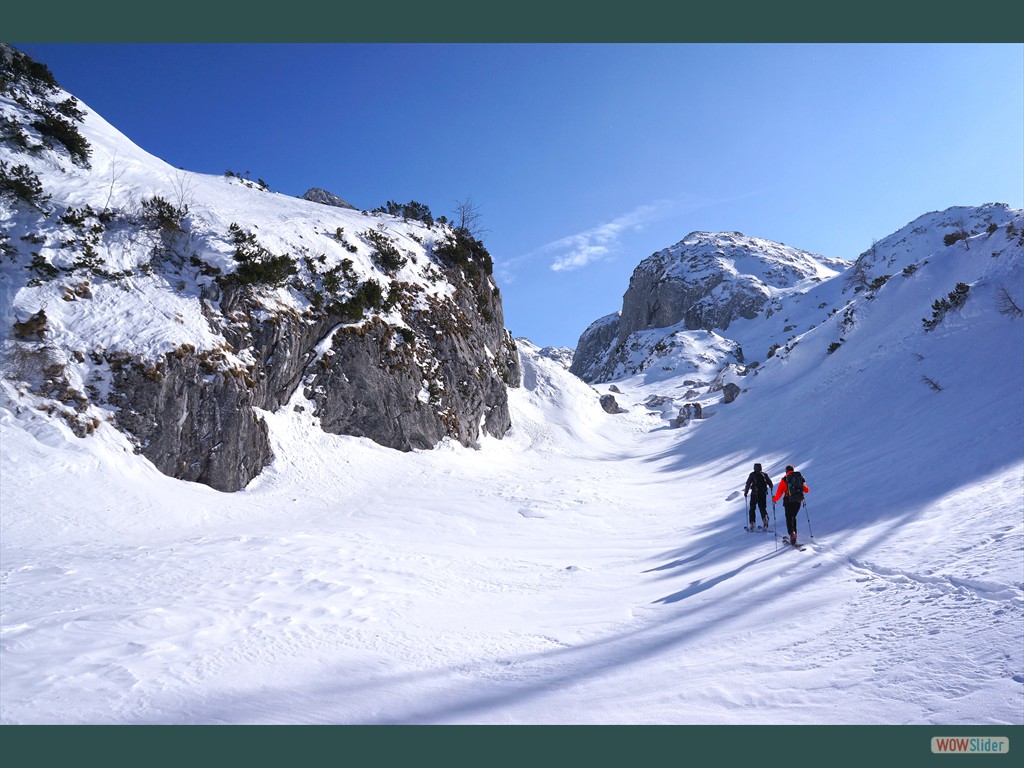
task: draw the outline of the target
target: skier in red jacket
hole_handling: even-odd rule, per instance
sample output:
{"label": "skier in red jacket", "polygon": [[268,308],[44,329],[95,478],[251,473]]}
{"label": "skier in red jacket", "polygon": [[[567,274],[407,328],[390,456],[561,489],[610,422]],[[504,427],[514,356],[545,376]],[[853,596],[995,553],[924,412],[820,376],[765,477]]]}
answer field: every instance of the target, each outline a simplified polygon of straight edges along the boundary
{"label": "skier in red jacket", "polygon": [[793,465],[787,465],[785,477],[779,482],[772,500],[773,504],[784,496],[784,505],[787,528],[791,543],[797,544],[797,515],[803,502],[805,493],[809,493],[809,489],[805,484],[802,474],[794,469]]}

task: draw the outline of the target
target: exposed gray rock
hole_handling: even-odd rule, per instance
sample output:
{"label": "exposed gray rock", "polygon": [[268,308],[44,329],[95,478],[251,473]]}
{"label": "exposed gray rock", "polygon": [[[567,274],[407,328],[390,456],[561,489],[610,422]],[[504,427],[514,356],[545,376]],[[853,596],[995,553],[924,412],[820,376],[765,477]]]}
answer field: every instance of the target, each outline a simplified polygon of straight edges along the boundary
{"label": "exposed gray rock", "polygon": [[675,400],[672,397],[663,395],[651,395],[644,401],[644,405],[650,408],[658,408]]}
{"label": "exposed gray rock", "polygon": [[482,432],[500,438],[511,426],[506,387],[519,385],[521,370],[515,344],[501,325],[501,308],[495,297],[490,308],[494,321],[484,324],[475,308],[476,300],[469,297],[468,285],[457,291],[454,304],[428,302],[430,309],[417,312],[406,318],[415,335],[409,342],[378,317],[358,327],[346,326],[333,333],[330,350],[304,388],[307,396],[317,404],[316,414],[327,432],[368,437],[383,445],[401,450],[433,447],[442,437],[450,437],[467,446],[475,446]]}
{"label": "exposed gray rock", "polygon": [[[753,319],[768,308],[773,289],[786,288],[845,267],[847,262],[823,257],[773,242],[735,233],[694,232],[672,247],[659,251],[641,262],[633,272],[619,313],[601,318],[585,330],[579,341],[571,371],[588,382],[605,381],[619,375],[632,375],[659,364],[657,358],[679,343],[666,337],[686,331],[726,330],[737,318]],[[729,354],[742,363],[742,350],[735,343]]]}
{"label": "exposed gray rock", "polygon": [[255,393],[241,378],[228,371],[211,372],[203,367],[207,362],[193,354],[169,356],[158,365],[147,365],[135,359],[110,359],[113,381],[109,402],[119,408],[116,419],[117,427],[134,437],[138,451],[145,456],[163,473],[176,478],[205,484],[217,490],[232,492],[242,488],[265,467],[272,457],[266,424],[253,410]]}
{"label": "exposed gray rock", "polygon": [[621,413],[625,412],[618,404],[613,394],[605,394],[600,397],[600,404],[605,411],[611,414]]}
{"label": "exposed gray rock", "polygon": [[569,371],[585,381],[595,381],[602,370],[606,369],[608,357],[615,347],[619,334],[619,313],[616,312],[605,316],[592,323],[580,336]]}
{"label": "exposed gray rock", "polygon": [[674,422],[674,426],[681,427],[688,425],[691,420],[699,420],[703,418],[702,406],[698,403],[689,403],[684,405],[680,408],[677,416]]}
{"label": "exposed gray rock", "polygon": [[739,386],[734,383],[730,382],[723,386],[723,399],[724,403],[731,403],[736,400],[741,390]]}
{"label": "exposed gray rock", "polygon": [[572,348],[547,346],[540,349],[537,354],[542,357],[555,361],[564,368],[568,370],[571,366],[574,354],[574,350]]}
{"label": "exposed gray rock", "polygon": [[321,188],[310,188],[302,197],[303,199],[322,204],[336,207],[356,210],[356,207],[333,194]]}
{"label": "exposed gray rock", "polygon": [[132,437],[138,450],[169,476],[207,484],[221,491],[235,491],[247,485],[272,458],[266,425],[254,409],[277,410],[300,388],[313,403],[324,431],[364,437],[402,451],[432,448],[445,436],[475,447],[482,433],[501,438],[511,426],[506,387],[519,385],[521,374],[517,348],[504,326],[500,298],[486,273],[468,277],[459,270],[445,267],[443,273],[456,289],[449,298],[419,297],[412,286],[398,304],[405,324],[400,332],[376,315],[361,322],[330,311],[303,314],[261,311],[251,291],[228,279],[208,287],[203,296],[207,321],[230,342],[230,352],[245,350],[252,363],[243,369],[229,367],[224,354],[181,349],[153,364],[126,356],[108,360],[113,374],[109,402],[118,407],[116,425]]}

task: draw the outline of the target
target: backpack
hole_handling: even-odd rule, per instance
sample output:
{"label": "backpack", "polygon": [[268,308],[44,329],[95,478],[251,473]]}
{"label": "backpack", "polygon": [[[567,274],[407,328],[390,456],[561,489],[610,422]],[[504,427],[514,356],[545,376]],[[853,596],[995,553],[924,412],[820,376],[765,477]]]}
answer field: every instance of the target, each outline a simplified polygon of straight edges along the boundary
{"label": "backpack", "polygon": [[794,471],[785,478],[787,489],[785,495],[786,500],[791,501],[802,501],[804,497],[803,489],[805,481],[802,475],[799,471]]}
{"label": "backpack", "polygon": [[752,473],[752,488],[759,494],[765,494],[771,483],[769,476],[764,471]]}

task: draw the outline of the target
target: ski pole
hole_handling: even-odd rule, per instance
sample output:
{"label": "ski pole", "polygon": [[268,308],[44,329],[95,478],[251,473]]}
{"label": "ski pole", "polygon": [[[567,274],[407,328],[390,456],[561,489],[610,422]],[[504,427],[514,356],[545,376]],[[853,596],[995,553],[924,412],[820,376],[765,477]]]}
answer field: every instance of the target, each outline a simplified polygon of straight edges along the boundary
{"label": "ski pole", "polygon": [[778,538],[777,529],[776,508],[776,504],[773,499],[773,526],[775,537],[775,550],[778,551]]}
{"label": "ski pole", "polygon": [[808,526],[809,536],[813,541],[813,533],[811,527],[811,523],[807,503],[805,498],[803,501],[803,506],[807,520]]}

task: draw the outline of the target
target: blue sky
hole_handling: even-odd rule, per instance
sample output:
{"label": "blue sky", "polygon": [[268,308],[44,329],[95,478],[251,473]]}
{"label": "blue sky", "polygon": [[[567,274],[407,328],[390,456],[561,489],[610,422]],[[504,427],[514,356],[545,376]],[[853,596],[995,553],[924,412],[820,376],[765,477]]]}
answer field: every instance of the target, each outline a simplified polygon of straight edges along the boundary
{"label": "blue sky", "polygon": [[572,347],[589,322],[619,309],[631,272],[642,259],[697,230],[738,231],[830,256],[850,259],[924,212],[997,201],[1024,208],[1024,44],[611,44],[14,44],[50,69],[59,82],[144,149],[178,167],[203,173],[248,172],[282,194],[298,195],[320,186],[363,209],[416,199],[440,216],[468,199],[480,209],[510,332],[539,344]]}

